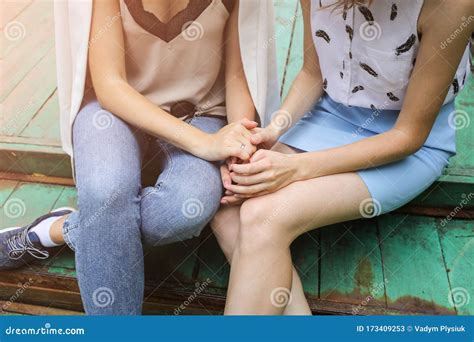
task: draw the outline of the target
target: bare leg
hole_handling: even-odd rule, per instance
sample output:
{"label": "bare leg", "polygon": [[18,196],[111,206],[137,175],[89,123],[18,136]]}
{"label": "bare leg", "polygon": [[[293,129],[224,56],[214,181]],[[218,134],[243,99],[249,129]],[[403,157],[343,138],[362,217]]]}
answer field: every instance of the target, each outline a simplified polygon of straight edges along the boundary
{"label": "bare leg", "polygon": [[289,247],[292,241],[304,232],[320,227],[361,217],[359,210],[360,203],[371,197],[362,179],[355,173],[347,173],[312,179],[294,183],[272,194],[247,200],[241,207],[239,235],[232,259],[232,265],[225,314],[281,314],[284,309],[272,304],[272,293],[279,288],[290,288],[292,284],[292,265]]}
{"label": "bare leg", "polygon": [[[240,222],[239,223],[240,206],[223,206],[216,215],[211,223],[211,226],[220,246],[230,264],[238,235]],[[291,296],[291,301],[286,305],[283,315],[311,315],[311,311],[305,296],[302,284],[297,272],[293,267],[292,275]]]}
{"label": "bare leg", "polygon": [[52,240],[52,241],[58,244],[63,244],[65,243],[63,233],[63,226],[65,221],[68,217],[70,215],[64,215],[59,219],[55,221],[51,227],[50,232],[50,236]]}
{"label": "bare leg", "polygon": [[[227,259],[231,264],[232,256],[239,232],[240,222],[240,206],[222,206],[211,223],[212,228],[221,248],[226,256]],[[291,298],[287,305],[283,305],[284,310],[283,315],[311,315],[311,311],[305,296],[302,284],[296,269],[292,266],[292,280],[291,285],[286,289],[290,289],[290,297],[284,298],[289,293],[280,293],[284,296],[280,297],[284,301]],[[273,150],[283,153],[292,154],[296,152],[293,148],[283,144],[277,144]],[[282,303],[278,298],[274,298],[279,307]],[[276,297],[280,294],[275,293]]]}

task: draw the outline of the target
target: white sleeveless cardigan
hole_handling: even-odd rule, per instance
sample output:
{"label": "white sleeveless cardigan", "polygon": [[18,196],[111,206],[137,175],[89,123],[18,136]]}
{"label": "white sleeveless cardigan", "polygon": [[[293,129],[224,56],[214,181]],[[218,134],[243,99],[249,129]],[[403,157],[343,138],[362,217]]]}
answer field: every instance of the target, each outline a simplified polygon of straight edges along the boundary
{"label": "white sleeveless cardigan", "polygon": [[[87,66],[88,46],[92,14],[92,0],[61,0],[54,2],[57,76],[60,117],[61,138],[63,150],[72,157],[73,153],[72,144],[72,126],[81,104],[84,94]],[[273,4],[272,0],[260,0],[258,1],[241,1],[239,11],[239,32],[243,66],[252,98],[263,125],[269,124],[272,113],[277,110],[280,102],[274,41],[274,25]]]}

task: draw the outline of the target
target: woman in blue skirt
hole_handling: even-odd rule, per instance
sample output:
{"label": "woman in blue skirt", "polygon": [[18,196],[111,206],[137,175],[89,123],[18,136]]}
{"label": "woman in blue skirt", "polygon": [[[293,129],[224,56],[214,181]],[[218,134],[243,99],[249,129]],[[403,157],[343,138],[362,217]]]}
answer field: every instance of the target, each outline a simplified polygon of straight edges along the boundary
{"label": "woman in blue skirt", "polygon": [[257,131],[252,142],[267,148],[258,150],[246,164],[229,162],[221,170],[226,192],[221,209],[212,224],[220,244],[232,265],[225,314],[310,314],[299,278],[293,267],[289,246],[298,236],[315,228],[353,219],[376,216],[399,208],[427,189],[440,175],[455,151],[456,113],[453,100],[466,81],[469,65],[467,44],[474,27],[474,3],[467,1],[445,2],[440,0],[386,1],[341,0],[301,0],[305,26],[304,47],[304,64],[280,110],[274,114],[271,124]]}

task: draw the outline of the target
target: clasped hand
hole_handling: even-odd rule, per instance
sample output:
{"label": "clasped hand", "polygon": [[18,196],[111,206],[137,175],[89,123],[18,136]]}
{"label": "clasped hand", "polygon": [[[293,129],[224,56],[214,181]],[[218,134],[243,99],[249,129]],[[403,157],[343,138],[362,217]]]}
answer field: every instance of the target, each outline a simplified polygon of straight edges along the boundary
{"label": "clasped hand", "polygon": [[279,136],[278,132],[274,130],[270,126],[266,128],[254,128],[249,131],[253,134],[250,138],[251,144],[255,147],[255,151],[248,160],[243,160],[236,157],[229,157],[221,167],[221,175],[223,184],[226,192],[221,200],[221,204],[231,205],[235,205],[239,204],[248,198],[260,196],[274,192],[282,188],[295,181],[297,177],[297,167],[293,161],[294,155],[286,154],[270,150],[275,144]]}

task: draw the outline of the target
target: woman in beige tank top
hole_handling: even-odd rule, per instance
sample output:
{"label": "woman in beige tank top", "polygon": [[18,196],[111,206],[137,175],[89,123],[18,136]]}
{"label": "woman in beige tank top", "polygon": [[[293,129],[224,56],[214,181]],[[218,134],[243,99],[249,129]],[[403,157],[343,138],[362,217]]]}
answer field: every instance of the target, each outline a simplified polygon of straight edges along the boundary
{"label": "woman in beige tank top", "polygon": [[[77,186],[79,211],[64,208],[40,217],[31,226],[11,229],[2,234],[7,250],[0,253],[0,269],[15,268],[34,260],[50,258],[51,249],[66,242],[76,253],[77,274],[85,309],[88,314],[141,314],[144,287],[143,244],[154,246],[180,241],[197,236],[218,210],[223,191],[218,162],[230,158],[249,159],[256,149],[250,141],[251,130],[256,127],[255,108],[244,73],[239,44],[238,18],[239,0],[101,0],[93,2],[91,31],[89,40],[87,85],[81,108],[74,120],[72,132],[75,177]],[[162,167],[155,185],[143,188],[140,181],[143,158],[146,152],[153,159],[160,158]]]}

